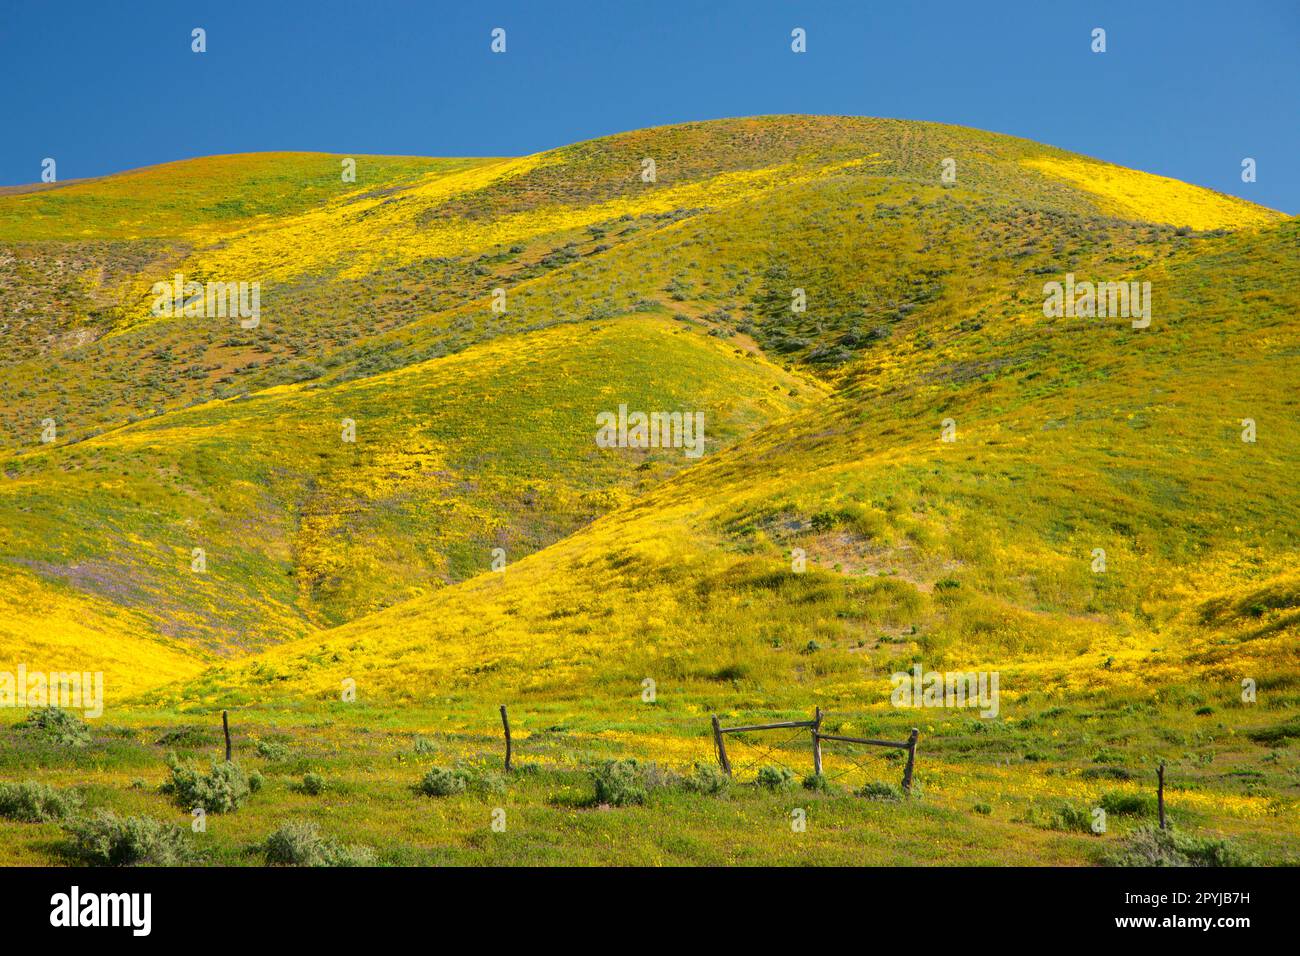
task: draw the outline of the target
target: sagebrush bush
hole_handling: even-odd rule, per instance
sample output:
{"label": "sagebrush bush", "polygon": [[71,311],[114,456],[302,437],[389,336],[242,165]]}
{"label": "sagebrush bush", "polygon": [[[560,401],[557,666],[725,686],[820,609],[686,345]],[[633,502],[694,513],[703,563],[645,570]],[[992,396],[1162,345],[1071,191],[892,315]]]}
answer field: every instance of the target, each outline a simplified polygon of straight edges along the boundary
{"label": "sagebrush bush", "polygon": [[468,782],[468,776],[464,771],[436,767],[429,770],[424,777],[418,787],[421,793],[430,796],[448,796],[465,792]]}
{"label": "sagebrush bush", "polygon": [[200,806],[209,813],[230,813],[242,806],[252,791],[249,780],[238,764],[231,762],[212,763],[211,773],[204,774],[182,764],[173,753],[168,753],[166,762],[172,774],[171,779],[162,785],[162,792],[172,795],[178,806],[189,810]]}
{"label": "sagebrush bush", "polygon": [[708,764],[703,765],[696,763],[691,774],[684,779],[684,787],[691,792],[709,795],[717,795],[725,792],[730,788],[731,778],[720,769]]}
{"label": "sagebrush bush", "polygon": [[802,783],[803,788],[811,791],[827,793],[833,792],[835,788],[824,774],[820,773],[815,773],[807,775],[803,780]]}
{"label": "sagebrush bush", "polygon": [[374,852],[368,847],[357,845],[344,845],[322,836],[317,825],[308,821],[290,821],[269,835],[259,847],[269,865],[281,865],[319,867],[342,867],[365,866],[373,864]]}
{"label": "sagebrush bush", "polygon": [[72,855],[82,862],[92,865],[115,866],[140,865],[173,866],[186,862],[190,856],[183,832],[178,826],[146,816],[119,817],[114,813],[100,809],[89,817],[76,818],[63,826],[70,839]]}
{"label": "sagebrush bush", "polygon": [[1122,767],[1112,766],[1086,767],[1082,773],[1082,778],[1086,780],[1103,779],[1121,780],[1125,781],[1133,779],[1136,774]]}
{"label": "sagebrush bush", "polygon": [[193,748],[209,746],[217,739],[209,728],[194,726],[182,726],[166,731],[157,739],[156,743],[161,746],[172,747]]}
{"label": "sagebrush bush", "polygon": [[305,794],[314,796],[323,793],[326,788],[326,783],[324,779],[320,774],[310,773],[305,774],[299,788],[300,792]]}
{"label": "sagebrush bush", "polygon": [[1054,810],[1048,824],[1051,829],[1073,832],[1092,832],[1092,816],[1088,810],[1069,804],[1064,804]]}
{"label": "sagebrush bush", "polygon": [[904,799],[905,795],[901,788],[895,785],[884,782],[873,781],[865,784],[855,792],[857,796],[865,799],[879,801],[900,801]]}
{"label": "sagebrush bush", "polygon": [[290,756],[290,749],[286,744],[270,741],[259,740],[254,747],[258,756],[271,761],[284,761]]}
{"label": "sagebrush bush", "polygon": [[1186,835],[1173,828],[1162,830],[1156,825],[1148,824],[1135,829],[1125,836],[1119,848],[1105,858],[1109,865],[1127,867],[1146,867],[1150,866],[1171,867],[1204,866],[1209,867],[1250,866],[1255,864],[1251,856],[1227,840]]}
{"label": "sagebrush bush", "polygon": [[507,788],[505,780],[500,773],[481,767],[457,767],[452,769],[436,768],[430,769],[416,789],[423,793],[432,796],[448,796],[469,790],[481,793],[496,795],[504,794]]}
{"label": "sagebrush bush", "polygon": [[1156,812],[1156,799],[1149,794],[1133,793],[1118,791],[1108,791],[1101,796],[1099,804],[1108,814],[1117,815],[1146,815]]}
{"label": "sagebrush bush", "polygon": [[57,707],[51,706],[32,711],[15,729],[24,734],[58,746],[84,748],[91,743],[91,734],[86,724],[74,714]]}
{"label": "sagebrush bush", "polygon": [[765,766],[758,771],[755,782],[759,786],[772,791],[791,789],[796,781],[795,774],[787,768],[779,767]]}
{"label": "sagebrush bush", "polygon": [[468,771],[467,783],[470,789],[478,792],[495,795],[505,794],[507,787],[504,777],[496,772],[485,770]]}
{"label": "sagebrush bush", "polygon": [[20,783],[10,783],[0,782],[0,817],[20,822],[44,822],[64,819],[77,810],[81,803],[81,797],[73,791],[60,791],[48,785],[33,781],[27,781]]}
{"label": "sagebrush bush", "polygon": [[595,799],[598,804],[607,804],[611,806],[622,806],[645,803],[648,795],[648,790],[643,769],[635,759],[625,760],[607,760],[591,771],[595,789]]}

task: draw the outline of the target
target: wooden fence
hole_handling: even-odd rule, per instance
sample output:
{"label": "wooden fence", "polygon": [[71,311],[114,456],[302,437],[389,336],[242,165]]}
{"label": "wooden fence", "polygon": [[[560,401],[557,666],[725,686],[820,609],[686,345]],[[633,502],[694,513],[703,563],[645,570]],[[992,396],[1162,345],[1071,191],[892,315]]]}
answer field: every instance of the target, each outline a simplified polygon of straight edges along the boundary
{"label": "wooden fence", "polygon": [[822,741],[829,741],[901,749],[907,754],[902,783],[902,790],[910,795],[919,733],[918,728],[912,728],[907,741],[890,741],[821,733],[823,714],[818,706],[811,721],[791,721],[731,727],[723,727],[715,714],[711,718],[716,752],[722,769],[728,776],[732,776],[732,767],[727,753],[725,735],[759,731],[805,728],[810,730],[813,774],[822,774]]}

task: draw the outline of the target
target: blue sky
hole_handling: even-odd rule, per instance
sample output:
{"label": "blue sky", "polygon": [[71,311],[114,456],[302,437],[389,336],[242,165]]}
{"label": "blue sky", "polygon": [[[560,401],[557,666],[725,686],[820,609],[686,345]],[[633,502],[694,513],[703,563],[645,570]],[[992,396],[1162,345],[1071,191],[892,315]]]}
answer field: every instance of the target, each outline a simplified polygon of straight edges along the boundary
{"label": "blue sky", "polygon": [[[728,116],[794,112],[888,116],[955,123],[1009,133],[1239,195],[1293,214],[1300,213],[1300,3],[1295,0],[951,3],[932,0],[809,2],[746,0],[467,3],[316,0],[310,3],[156,0],[55,3],[6,0],[0,11],[0,71],[5,89],[0,184],[35,181],[44,157],[56,157],[60,180],[193,156],[269,149],[436,155],[515,155],[637,127]],[[507,29],[507,54],[490,53],[490,30]],[[790,30],[807,29],[808,53],[790,52]],[[208,53],[191,53],[190,30],[207,29]],[[1092,28],[1107,29],[1107,53],[1090,52]],[[1241,159],[1257,159],[1258,182],[1241,182]]]}

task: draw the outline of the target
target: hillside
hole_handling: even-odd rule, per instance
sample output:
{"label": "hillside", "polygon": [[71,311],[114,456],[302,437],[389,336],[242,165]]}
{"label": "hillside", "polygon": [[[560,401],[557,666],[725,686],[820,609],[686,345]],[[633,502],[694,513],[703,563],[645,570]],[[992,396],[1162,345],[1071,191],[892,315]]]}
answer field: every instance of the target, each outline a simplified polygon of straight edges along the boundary
{"label": "hillside", "polygon": [[[83,442],[40,449],[12,461],[0,486],[0,558],[137,611],[156,632],[218,650],[255,647],[346,620],[487,570],[497,547],[512,559],[556,541],[682,465],[682,455],[667,448],[605,455],[593,445],[595,415],[606,408],[692,408],[707,415],[706,450],[725,446],[818,393],[770,363],[660,318],[629,318],[615,325],[549,329],[325,389],[283,385],[237,400],[218,400],[120,427]],[[192,550],[205,551],[203,573],[192,573]],[[353,422],[355,441],[344,441],[345,420]]]}
{"label": "hillside", "polygon": [[[1127,324],[1077,318],[1047,324],[1034,307],[1012,311],[991,328],[929,327],[924,348],[859,368],[839,395],[709,458],[571,537],[508,569],[339,629],[325,644],[280,647],[248,668],[229,665],[217,699],[261,697],[249,674],[281,669],[277,693],[330,697],[343,675],[382,674],[375,690],[419,701],[418,688],[473,687],[479,679],[545,696],[569,693],[576,682],[626,680],[656,671],[709,701],[753,692],[840,702],[884,695],[870,684],[914,658],[955,666],[1051,664],[1033,671],[1036,691],[1129,685],[1157,660],[1186,680],[1213,680],[1229,696],[1239,674],[1268,670],[1276,681],[1300,679],[1294,566],[1300,505],[1288,487],[1300,464],[1300,441],[1276,424],[1295,416],[1298,284],[1277,289],[1276,275],[1295,272],[1296,223],[1220,239],[1159,262],[1163,320],[1140,339]],[[1212,596],[1244,587],[1270,593],[1259,631],[1229,639],[1192,612]],[[1252,446],[1239,440],[1239,418],[1255,416],[1271,437]],[[790,550],[807,552],[809,573],[790,574]],[[941,419],[956,416],[957,441],[940,441]],[[826,662],[799,653],[810,639],[828,649]],[[1107,551],[1106,573],[1091,570],[1096,547]]]}
{"label": "hillside", "polygon": [[[892,736],[919,725],[926,741],[924,832],[970,834],[961,851],[997,863],[1006,837],[1031,841],[1040,861],[1088,861],[1087,836],[1045,837],[1052,801],[1093,799],[1161,759],[1175,768],[1188,823],[1245,841],[1272,862],[1295,861],[1300,689],[1300,500],[1296,500],[1300,250],[1298,221],[1241,200],[1015,138],[936,124],[848,117],[756,117],[634,131],[516,159],[358,158],[357,183],[340,182],[338,155],[270,154],[192,160],[0,198],[0,274],[7,345],[0,367],[0,569],[5,657],[34,666],[104,669],[117,720],[150,732],[229,708],[341,773],[374,774],[392,818],[348,817],[359,840],[408,824],[388,734],[437,733],[442,754],[474,761],[491,752],[500,702],[522,711],[519,740],[547,771],[573,773],[596,755],[639,755],[677,766],[712,761],[706,715],[802,715],[819,705],[845,729]],[[1003,697],[998,717],[891,707],[890,674],[915,666],[999,672]],[[705,454],[597,446],[597,416],[620,408],[703,413]],[[259,322],[152,314],[152,285],[173,277],[261,283]],[[1044,314],[1050,282],[1150,283],[1147,317]],[[870,824],[858,837],[886,859],[934,862],[929,838],[901,850]],[[590,858],[662,861],[588,832]],[[720,859],[702,832],[667,859]],[[520,858],[543,862],[564,843],[554,832]],[[538,818],[571,812],[538,790]],[[143,750],[108,772],[124,779],[145,761]],[[830,840],[823,862],[858,862]],[[1260,704],[1242,702],[1243,677],[1259,684]],[[646,677],[658,688],[654,707],[639,704]],[[358,705],[339,700],[354,680]]]}

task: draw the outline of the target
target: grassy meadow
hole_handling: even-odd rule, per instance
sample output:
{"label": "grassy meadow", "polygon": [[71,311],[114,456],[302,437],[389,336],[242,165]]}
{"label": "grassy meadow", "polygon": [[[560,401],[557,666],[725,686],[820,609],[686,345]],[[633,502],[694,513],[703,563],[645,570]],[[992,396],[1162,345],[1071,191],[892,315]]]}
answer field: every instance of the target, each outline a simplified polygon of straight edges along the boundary
{"label": "grassy meadow", "polygon": [[[1009,137],[944,125],[849,117],[761,117],[640,130],[512,160],[357,157],[356,183],[339,181],[340,156],[292,153],[199,159],[0,197],[0,270],[7,348],[0,369],[0,671],[103,671],[104,715],[51,730],[22,710],[0,711],[0,862],[453,865],[1102,865],[1134,862],[1300,864],[1300,501],[1299,497],[1300,232],[1294,219],[1231,197]],[[262,283],[261,323],[151,315],[150,286],[174,275]],[[818,779],[806,730],[729,737],[734,779],[720,779],[710,726],[809,719],[817,707],[827,734],[898,740],[919,729],[914,792],[900,794],[901,752],[828,741]],[[596,415],[619,408],[705,413],[705,453],[597,446]],[[999,675],[998,710],[893,705],[891,675],[917,667]],[[1043,314],[1045,282],[1150,282],[1151,321]],[[144,817],[123,858],[87,857],[86,819],[107,830]],[[1163,763],[1173,843],[1153,839],[1156,767]],[[499,705],[511,712],[515,769],[505,774]],[[236,769],[222,764],[221,711],[230,711]],[[194,801],[230,806],[191,829]]]}

